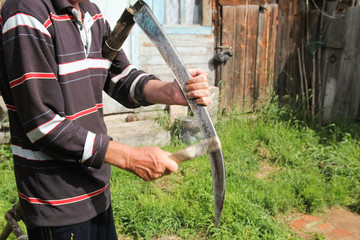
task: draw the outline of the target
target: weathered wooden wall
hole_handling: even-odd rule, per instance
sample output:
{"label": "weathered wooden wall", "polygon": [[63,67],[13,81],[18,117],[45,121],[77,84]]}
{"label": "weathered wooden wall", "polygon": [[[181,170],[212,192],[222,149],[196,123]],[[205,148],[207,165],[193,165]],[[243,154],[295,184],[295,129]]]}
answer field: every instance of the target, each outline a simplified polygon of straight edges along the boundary
{"label": "weathered wooden wall", "polygon": [[347,13],[343,15],[339,15],[328,22],[328,26],[324,34],[324,44],[321,53],[321,77],[323,96],[322,100],[324,113],[323,118],[324,122],[328,122],[337,117],[345,115],[354,118],[359,117],[360,93],[360,71],[359,67],[360,57],[360,6],[348,8]]}
{"label": "weathered wooden wall", "polygon": [[[360,71],[358,66],[360,53],[360,12],[359,7],[351,7],[355,1],[317,1],[319,5],[313,5],[313,1],[297,0],[288,1],[284,0],[277,0],[278,9],[266,7],[266,0],[216,0],[217,5],[214,10],[217,14],[213,16],[215,24],[217,51],[231,48],[234,57],[221,68],[221,74],[216,76],[222,88],[222,107],[231,107],[235,105],[247,111],[251,111],[253,104],[264,96],[266,97],[268,91],[274,89],[280,98],[288,95],[292,99],[299,97],[303,99],[309,111],[314,115],[324,110],[323,118],[324,122],[340,115],[346,115],[360,119]],[[335,12],[345,17],[328,17]],[[319,4],[325,3],[325,7]],[[268,10],[262,11],[262,7]],[[357,1],[355,5],[360,5]]]}
{"label": "weathered wooden wall", "polygon": [[304,0],[293,0],[289,1],[285,0],[278,0],[279,12],[278,16],[279,22],[277,31],[276,54],[275,78],[277,79],[276,90],[280,97],[287,95],[295,95],[300,94],[301,86],[299,71],[298,50],[304,41],[305,36],[306,22],[305,12],[306,8]]}
{"label": "weathered wooden wall", "polygon": [[224,65],[221,69],[217,71],[216,80],[222,87],[222,107],[228,108],[235,105],[247,111],[251,111],[258,100],[271,94],[275,91],[281,97],[287,95],[296,95],[300,94],[301,85],[299,73],[299,64],[297,50],[303,44],[306,23],[305,14],[306,6],[304,0],[222,0],[216,0],[213,19],[215,24],[217,52],[231,46],[234,53],[233,59]]}
{"label": "weathered wooden wall", "polygon": [[221,45],[223,49],[231,49],[233,56],[221,69],[221,81],[220,85],[222,90],[221,105],[225,108],[239,107],[246,111],[252,111],[256,101],[266,97],[273,89],[274,84],[275,52],[278,6],[275,4],[255,5],[257,4],[242,5],[243,1],[219,1],[223,4],[230,4],[222,6],[221,37]]}

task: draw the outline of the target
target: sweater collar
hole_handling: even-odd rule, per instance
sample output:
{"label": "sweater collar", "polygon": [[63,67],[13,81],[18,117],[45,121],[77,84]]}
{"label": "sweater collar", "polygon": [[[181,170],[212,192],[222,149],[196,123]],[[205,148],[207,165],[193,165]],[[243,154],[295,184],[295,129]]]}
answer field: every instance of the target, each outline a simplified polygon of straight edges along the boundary
{"label": "sweater collar", "polygon": [[58,10],[62,10],[66,8],[73,8],[73,7],[69,2],[68,0],[52,0],[54,7]]}

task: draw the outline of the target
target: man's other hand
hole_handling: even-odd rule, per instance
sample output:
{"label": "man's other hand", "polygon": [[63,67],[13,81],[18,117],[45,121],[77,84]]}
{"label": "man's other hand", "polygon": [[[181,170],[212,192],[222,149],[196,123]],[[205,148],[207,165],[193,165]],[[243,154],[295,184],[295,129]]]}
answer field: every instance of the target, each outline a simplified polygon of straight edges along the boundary
{"label": "man's other hand", "polygon": [[[191,100],[195,100],[198,105],[204,105],[206,106],[210,104],[210,101],[208,89],[209,85],[208,84],[208,77],[207,73],[200,69],[193,69],[189,71],[192,77],[187,81],[187,85],[185,89],[187,93],[187,98]],[[182,105],[188,105],[188,104],[181,90],[176,81],[175,80],[172,84],[173,92],[173,96],[175,104]]]}
{"label": "man's other hand", "polygon": [[200,69],[194,69],[189,71],[192,76],[192,78],[187,81],[186,92],[187,90],[187,97],[192,100],[195,99],[197,104],[200,105],[204,105],[206,106],[210,104],[210,101],[208,89],[209,85],[208,84],[208,75],[207,73]]}
{"label": "man's other hand", "polygon": [[141,178],[146,181],[152,181],[163,176],[177,171],[178,167],[177,163],[171,159],[169,157],[171,153],[164,151],[158,147],[144,147],[134,148],[130,146],[112,141],[110,141],[108,149],[104,161],[115,166],[133,173]]}

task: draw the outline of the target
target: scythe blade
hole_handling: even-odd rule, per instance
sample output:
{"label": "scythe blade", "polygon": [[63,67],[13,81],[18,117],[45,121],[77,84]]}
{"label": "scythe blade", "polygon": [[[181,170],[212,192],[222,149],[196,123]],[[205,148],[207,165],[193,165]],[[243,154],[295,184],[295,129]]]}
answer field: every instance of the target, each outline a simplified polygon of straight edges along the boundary
{"label": "scythe blade", "polygon": [[[192,77],[175,48],[163,29],[148,6],[144,3],[143,7],[134,14],[134,19],[138,26],[142,29],[157,48],[172,71],[177,82],[186,96],[186,82]],[[215,220],[216,226],[218,226],[222,212],[225,196],[225,171],[223,155],[221,149],[214,152],[209,153],[210,161],[212,170],[214,194],[215,216]],[[205,106],[200,106],[196,104],[195,100],[191,100],[187,99],[190,106],[198,122],[200,128],[203,134],[204,138],[209,138],[217,136],[216,131],[207,110]]]}

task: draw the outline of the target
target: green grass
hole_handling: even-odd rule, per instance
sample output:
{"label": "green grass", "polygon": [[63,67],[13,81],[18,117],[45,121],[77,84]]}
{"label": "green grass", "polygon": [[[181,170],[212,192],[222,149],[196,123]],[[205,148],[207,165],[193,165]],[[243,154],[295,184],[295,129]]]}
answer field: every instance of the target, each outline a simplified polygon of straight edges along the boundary
{"label": "green grass", "polygon": [[[360,212],[360,148],[359,125],[345,120],[326,126],[321,126],[303,121],[300,114],[288,107],[281,107],[272,103],[251,116],[235,113],[221,118],[216,125],[217,131],[222,142],[226,171],[226,199],[220,226],[216,229],[214,222],[213,190],[210,164],[207,156],[202,157],[182,164],[176,174],[151,182],[145,182],[123,170],[112,168],[112,199],[116,226],[121,235],[130,239],[154,239],[169,236],[186,239],[299,239],[285,223],[283,217],[294,212],[311,213],[318,213],[334,206],[344,206],[355,212]],[[9,156],[8,150],[3,148],[1,153],[5,154],[0,161],[0,175],[1,185],[0,214],[3,215],[16,199],[16,191],[10,161],[6,160]],[[263,162],[275,169],[263,178],[256,177]],[[183,147],[177,140],[175,145],[165,148],[169,151],[173,152]],[[4,219],[0,217],[0,226],[4,226]]]}

